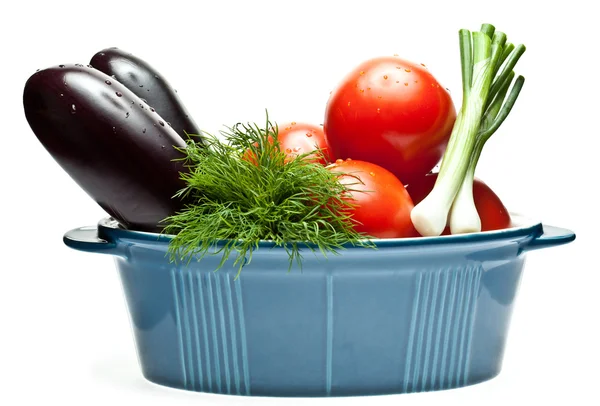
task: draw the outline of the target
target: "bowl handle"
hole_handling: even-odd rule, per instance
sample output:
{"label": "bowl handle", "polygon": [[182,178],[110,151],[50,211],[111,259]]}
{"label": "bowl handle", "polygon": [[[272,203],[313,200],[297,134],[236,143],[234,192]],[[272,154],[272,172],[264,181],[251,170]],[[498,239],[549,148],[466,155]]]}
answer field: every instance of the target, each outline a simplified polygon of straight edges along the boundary
{"label": "bowl handle", "polygon": [[98,237],[98,230],[97,226],[85,226],[73,229],[64,234],[63,241],[67,246],[73,249],[86,252],[109,254],[124,257],[124,253],[118,249],[115,241],[110,241]]}
{"label": "bowl handle", "polygon": [[530,251],[538,249],[556,246],[566,244],[575,240],[576,236],[574,232],[568,229],[546,225],[542,225],[542,232],[534,236],[524,248],[525,251]]}

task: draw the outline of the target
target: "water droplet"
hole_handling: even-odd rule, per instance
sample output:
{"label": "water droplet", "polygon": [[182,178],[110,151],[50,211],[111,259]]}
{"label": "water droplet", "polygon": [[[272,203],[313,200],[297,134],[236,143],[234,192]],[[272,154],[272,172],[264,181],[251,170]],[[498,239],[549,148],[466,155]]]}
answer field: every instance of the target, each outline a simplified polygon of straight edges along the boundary
{"label": "water droplet", "polygon": [[132,106],[134,103],[135,105],[135,101],[131,101]]}
{"label": "water droplet", "polygon": [[381,109],[379,108],[377,108],[377,113],[380,113],[381,111]]}
{"label": "water droplet", "polygon": [[128,118],[130,114],[129,112],[126,112],[126,118]]}
{"label": "water droplet", "polygon": [[347,105],[350,106],[351,104],[351,102],[348,102]]}
{"label": "water droplet", "polygon": [[122,93],[117,91],[116,93],[117,97],[122,97]]}
{"label": "water droplet", "polygon": [[116,127],[112,127],[113,133],[117,134],[115,133],[117,133]]}
{"label": "water droplet", "polygon": [[396,82],[397,83],[399,83],[398,79]]}
{"label": "water droplet", "polygon": [[167,122],[168,125],[172,127],[171,123],[169,122]]}
{"label": "water droplet", "polygon": [[296,124],[295,120],[294,122],[291,122],[292,127],[293,126],[296,125]]}
{"label": "water droplet", "polygon": [[364,89],[360,89],[360,92],[363,93],[364,93],[365,90]]}
{"label": "water droplet", "polygon": [[365,74],[365,72],[364,71],[360,71],[360,74],[361,76]]}
{"label": "water droplet", "polygon": [[142,88],[143,86],[143,84],[140,84],[139,87]]}
{"label": "water droplet", "polygon": [[[73,104],[71,106],[71,114],[75,114],[76,112],[76,106],[77,105]],[[62,97],[62,94],[61,95]]]}
{"label": "water droplet", "polygon": [[418,83],[418,80],[415,80],[414,83]]}
{"label": "water droplet", "polygon": [[383,77],[385,81],[386,80],[388,79],[388,75],[384,75]]}
{"label": "water droplet", "polygon": [[145,127],[142,132],[145,133],[146,133],[147,129]]}
{"label": "water droplet", "polygon": [[301,147],[294,147],[293,150],[295,152],[299,152],[301,149]]}
{"label": "water droplet", "polygon": [[175,88],[174,92],[177,93],[177,90]]}
{"label": "water droplet", "polygon": [[60,64],[59,66],[60,68],[64,68],[66,66],[64,64]]}
{"label": "water droplet", "polygon": [[109,80],[105,80],[105,82],[107,85],[111,85],[113,83]]}
{"label": "water droplet", "polygon": [[157,111],[152,107],[149,109],[153,112]]}
{"label": "water droplet", "polygon": [[293,151],[289,148],[287,148],[286,147],[285,152],[289,154],[290,153]]}
{"label": "water droplet", "polygon": [[408,82],[405,82],[404,85],[407,86],[408,86]]}
{"label": "water droplet", "polygon": [[375,175],[375,173],[373,172],[368,173],[370,174],[370,176],[374,177]]}
{"label": "water droplet", "polygon": [[85,67],[81,64],[78,63],[74,65],[77,67]]}
{"label": "water droplet", "polygon": [[338,164],[340,164],[344,162],[343,159],[336,159],[335,163]]}
{"label": "water droplet", "polygon": [[405,70],[404,68],[405,72],[411,72],[411,69],[410,68],[406,68]]}
{"label": "water droplet", "polygon": [[381,94],[379,97],[378,95],[378,99],[382,99],[382,98]]}
{"label": "water droplet", "polygon": [[423,63],[420,64],[424,67],[425,67],[427,66]]}
{"label": "water droplet", "polygon": [[64,86],[68,86],[66,81],[63,82]]}
{"label": "water droplet", "polygon": [[164,149],[165,149],[165,145],[161,145],[161,148]]}
{"label": "water droplet", "polygon": [[64,97],[64,94],[62,93],[61,92],[60,97]]}
{"label": "water droplet", "polygon": [[347,158],[346,161],[351,161],[352,159],[351,158]]}
{"label": "water droplet", "polygon": [[36,69],[36,72],[39,72],[40,70],[41,69]]}
{"label": "water droplet", "polygon": [[143,110],[144,107],[142,103],[139,104],[140,108],[142,108]]}
{"label": "water droplet", "polygon": [[160,77],[158,75],[154,75],[154,77],[158,79]]}
{"label": "water droplet", "polygon": [[312,137],[313,134],[309,133],[306,133],[307,138],[308,137]]}
{"label": "water droplet", "polygon": [[116,79],[116,75],[112,75],[110,76],[114,79]]}
{"label": "water droplet", "polygon": [[94,67],[90,64],[89,64],[87,65],[86,66],[86,67],[91,68],[92,68]]}
{"label": "water droplet", "polygon": [[103,56],[106,54],[102,52],[98,54],[100,55],[98,56]]}
{"label": "water droplet", "polygon": [[367,90],[370,91],[371,89],[372,88],[368,87]]}
{"label": "water droplet", "polygon": [[143,98],[141,100],[145,103],[147,104],[147,100]]}
{"label": "water droplet", "polygon": [[163,121],[159,121],[159,123],[162,127],[163,126],[165,125]]}

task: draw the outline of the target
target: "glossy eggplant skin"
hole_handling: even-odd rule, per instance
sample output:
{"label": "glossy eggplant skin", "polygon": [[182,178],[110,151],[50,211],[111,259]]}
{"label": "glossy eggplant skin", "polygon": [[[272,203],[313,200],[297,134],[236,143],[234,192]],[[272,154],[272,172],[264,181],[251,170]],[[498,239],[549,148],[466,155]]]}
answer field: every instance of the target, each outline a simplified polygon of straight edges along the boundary
{"label": "glossy eggplant skin", "polygon": [[101,50],[92,57],[90,64],[95,68],[116,79],[149,104],[162,116],[183,139],[187,139],[185,133],[192,134],[200,134],[201,132],[175,91],[162,75],[145,61],[118,48],[114,47]]}
{"label": "glossy eggplant skin", "polygon": [[78,65],[61,65],[36,72],[26,81],[23,97],[25,116],[31,128],[41,143],[62,168],[108,213],[128,229],[155,232],[161,229],[161,221],[182,207],[181,199],[172,197],[184,186],[179,173],[185,170],[183,163],[176,160],[184,155],[174,147],[185,147],[185,142],[163,119],[127,87],[94,68]]}

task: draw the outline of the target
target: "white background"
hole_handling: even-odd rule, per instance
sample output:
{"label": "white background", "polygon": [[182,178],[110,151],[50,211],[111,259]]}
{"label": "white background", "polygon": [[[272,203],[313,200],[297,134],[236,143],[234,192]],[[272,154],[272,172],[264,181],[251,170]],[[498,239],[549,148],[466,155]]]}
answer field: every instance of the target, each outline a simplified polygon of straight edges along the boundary
{"label": "white background", "polygon": [[[598,404],[600,369],[598,232],[597,173],[599,66],[595,13],[587,0],[533,2],[519,1],[367,1],[353,2],[179,1],[111,1],[94,2],[57,0],[42,2],[12,2],[0,13],[0,89],[2,220],[0,303],[0,404],[19,405],[55,402],[65,405],[135,404],[204,405],[361,405],[496,405],[519,402]],[[24,117],[21,98],[24,83],[36,69],[64,63],[87,63],[93,54],[105,47],[118,46],[147,60],[169,79],[202,128],[211,132],[239,121],[262,121],[266,107],[275,121],[306,121],[321,124],[328,93],[353,65],[373,56],[395,54],[427,65],[441,83],[450,88],[458,107],[460,99],[460,71],[457,33],[459,28],[477,29],[482,22],[489,22],[529,48],[516,68],[528,80],[512,114],[486,147],[476,174],[496,190],[510,210],[577,231],[577,241],[568,245],[530,253],[515,310],[502,373],[492,381],[464,389],[411,395],[340,399],[279,399],[245,398],[190,393],[148,384],[140,374],[120,284],[110,257],[73,252],[62,244],[62,233],[72,228],[96,223],[105,214],[50,157],[32,133]]]}

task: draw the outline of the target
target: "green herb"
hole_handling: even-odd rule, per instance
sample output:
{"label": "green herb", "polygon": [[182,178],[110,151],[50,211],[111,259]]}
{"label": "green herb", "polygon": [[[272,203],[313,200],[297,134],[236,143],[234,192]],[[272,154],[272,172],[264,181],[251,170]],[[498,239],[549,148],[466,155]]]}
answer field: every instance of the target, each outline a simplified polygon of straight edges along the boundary
{"label": "green herb", "polygon": [[273,126],[267,116],[265,129],[253,124],[239,123],[222,132],[225,142],[210,134],[203,134],[205,146],[201,148],[190,135],[186,148],[180,150],[186,155],[182,159],[190,171],[181,175],[187,186],[174,197],[191,201],[183,210],[165,219],[164,233],[174,234],[168,249],[172,261],[202,259],[207,253],[222,255],[218,268],[222,267],[232,252],[238,253],[234,263],[239,273],[261,241],[267,240],[284,249],[289,257],[289,270],[295,261],[301,266],[301,248],[306,246],[309,250],[335,254],[347,244],[374,247],[365,235],[355,232],[350,214],[351,203],[340,197],[352,191],[338,181],[340,175],[304,158],[315,152],[310,152],[289,160],[279,146],[277,126]]}
{"label": "green herb", "polygon": [[428,236],[440,235],[449,221],[452,234],[475,232],[481,231],[481,223],[473,200],[473,185],[475,169],[484,145],[489,138],[500,126],[511,110],[524,84],[524,79],[521,75],[515,79],[513,69],[525,50],[524,44],[516,46],[508,42],[505,34],[498,31],[491,24],[483,24],[480,30],[472,33],[465,29],[459,30],[459,37],[462,73],[463,95],[462,105],[453,128],[447,148],[443,156],[439,174],[433,189],[411,212],[411,220],[421,235]]}

